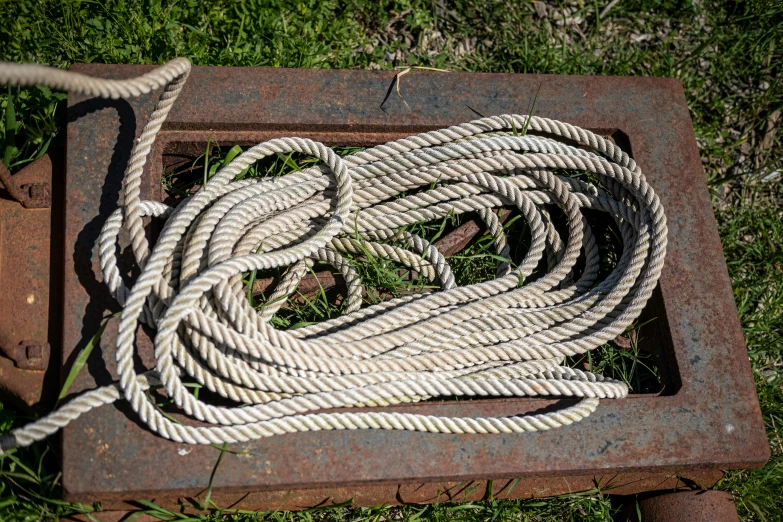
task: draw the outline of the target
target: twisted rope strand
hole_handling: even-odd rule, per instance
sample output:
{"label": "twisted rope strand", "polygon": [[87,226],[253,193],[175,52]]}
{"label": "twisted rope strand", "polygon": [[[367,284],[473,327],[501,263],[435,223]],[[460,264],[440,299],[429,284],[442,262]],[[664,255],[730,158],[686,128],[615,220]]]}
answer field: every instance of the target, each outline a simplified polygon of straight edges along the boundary
{"label": "twisted rope strand", "polygon": [[[493,116],[377,146],[341,158],[323,144],[296,137],[270,140],[248,149],[215,174],[203,188],[174,207],[139,199],[143,169],[158,133],[183,88],[192,66],[181,57],[135,79],[105,80],[41,66],[0,63],[0,82],[11,85],[42,85],[90,96],[129,98],[163,88],[158,103],[133,148],[124,176],[122,205],[106,221],[97,243],[104,282],[122,307],[117,344],[118,383],[83,393],[43,418],[0,437],[0,452],[45,438],[89,410],[124,398],[151,431],[174,441],[195,444],[239,442],[300,431],[374,429],[476,434],[532,432],[570,425],[592,414],[601,398],[625,398],[629,388],[621,382],[562,366],[565,357],[592,350],[624,331],[641,312],[660,276],[666,249],[666,219],[659,200],[632,159],[610,141],[573,125],[545,118],[516,115]],[[488,228],[498,260],[496,279],[459,287],[447,258],[432,243],[408,230],[411,225],[475,212]],[[378,411],[319,412],[325,409],[392,405],[450,396],[471,397],[575,397],[579,402],[560,411],[500,418],[461,418]],[[344,315],[291,331],[279,331],[269,323],[316,261],[327,263],[343,275],[347,286]],[[420,274],[441,290],[425,294],[405,295],[361,308],[363,280],[350,259],[356,255],[391,260]],[[583,213],[586,208],[610,215],[622,238],[623,250],[612,273],[599,282],[599,247]],[[235,180],[238,174],[264,157],[293,151],[319,158],[320,165],[279,177]],[[510,264],[508,239],[496,212],[499,207],[516,207],[530,230],[530,245],[519,265]],[[242,274],[276,268],[285,270],[267,305],[259,312],[248,303]],[[139,321],[155,329],[155,369],[139,375],[132,364]],[[163,416],[145,392],[160,385],[187,416],[209,424],[196,427]],[[117,268],[118,236],[127,229],[141,274],[131,286]],[[209,390],[244,406],[216,406],[200,400],[183,384],[183,378],[193,379]],[[156,244],[149,245],[141,218],[150,216],[165,222]],[[564,215],[568,236],[562,239],[552,220],[552,205]],[[598,186],[567,175],[563,171],[584,172],[598,181]],[[527,281],[542,262],[549,270],[541,278]],[[516,135],[523,127],[545,136]],[[580,149],[557,140],[576,142]]]}

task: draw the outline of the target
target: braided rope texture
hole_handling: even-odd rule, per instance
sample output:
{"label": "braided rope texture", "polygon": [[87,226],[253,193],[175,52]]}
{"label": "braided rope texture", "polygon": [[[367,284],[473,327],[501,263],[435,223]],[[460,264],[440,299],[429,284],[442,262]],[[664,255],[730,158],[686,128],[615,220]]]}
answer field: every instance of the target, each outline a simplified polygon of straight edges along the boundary
{"label": "braided rope texture", "polygon": [[[142,171],[157,134],[186,82],[191,63],[180,57],[141,77],[122,81],[98,79],[41,66],[0,63],[0,82],[13,85],[41,85],[91,96],[126,98],[162,89],[158,104],[133,148],[124,177],[122,206],[107,219],[98,241],[104,281],[123,308],[116,342],[119,383],[84,393],[43,418],[0,438],[0,452],[41,440],[93,408],[124,398],[151,431],[173,441],[196,444],[237,442],[308,430],[377,429],[469,434],[523,433],[568,426],[592,414],[601,398],[623,398],[629,391],[624,383],[563,366],[564,358],[594,349],[623,332],[640,313],[654,289],[664,264],[667,230],[663,207],[633,160],[610,141],[573,125],[540,117],[513,115],[493,116],[387,143],[341,158],[325,145],[303,138],[283,138],[260,143],[235,158],[176,208],[139,198]],[[530,246],[518,265],[499,261],[496,279],[459,287],[447,259],[430,242],[408,231],[412,224],[475,212],[489,229],[499,258],[509,258],[508,240],[496,212],[499,207],[514,207],[525,219],[531,235]],[[294,330],[280,331],[269,323],[315,261],[328,263],[344,276],[347,287],[343,316]],[[453,396],[462,397],[579,397],[576,405],[548,413],[499,418],[447,417],[348,408],[391,405]],[[362,308],[362,280],[346,254],[357,253],[392,260],[418,272],[440,288],[435,292],[407,295]],[[599,247],[583,213],[586,208],[610,215],[622,237],[623,250],[611,274],[599,281]],[[237,174],[264,157],[291,151],[317,157],[320,165],[279,177],[236,180]],[[243,275],[252,270],[282,269],[284,273],[266,305],[259,313],[247,301]],[[154,329],[156,369],[140,375],[133,368],[135,337],[140,322]],[[182,413],[207,425],[192,426],[172,420],[159,411],[145,393],[152,385],[162,386]],[[125,229],[141,273],[133,285],[123,280],[117,265],[118,236]],[[217,406],[198,399],[182,381],[193,381],[238,405]],[[151,246],[144,232],[144,216],[164,222],[159,239]],[[561,238],[546,207],[558,206],[565,218],[569,237]],[[566,173],[587,173],[598,183],[587,183]],[[530,278],[541,261],[549,268],[542,277]],[[538,135],[519,135],[517,129],[530,129]]]}

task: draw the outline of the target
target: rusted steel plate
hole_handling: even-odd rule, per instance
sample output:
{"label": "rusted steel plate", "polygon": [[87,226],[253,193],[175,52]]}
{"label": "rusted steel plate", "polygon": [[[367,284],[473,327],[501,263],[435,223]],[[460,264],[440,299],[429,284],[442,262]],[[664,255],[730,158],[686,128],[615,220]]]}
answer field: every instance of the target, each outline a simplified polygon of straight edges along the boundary
{"label": "rusted steel plate", "polygon": [[[6,194],[1,194],[0,202],[0,352],[6,356],[0,355],[0,387],[29,406],[39,403],[44,392],[48,392],[59,384],[59,371],[55,365],[48,371],[52,344],[59,348],[55,338],[59,327],[59,316],[56,324],[50,324],[49,319],[53,308],[59,308],[59,280],[52,280],[50,266],[51,259],[50,241],[52,234],[52,216],[51,199],[37,208],[26,208]],[[53,164],[52,159],[47,153],[8,179],[12,186],[51,190],[54,169],[61,178],[61,172]],[[61,272],[61,260],[56,261],[57,272]],[[59,351],[54,358],[59,362]]]}
{"label": "rusted steel plate", "polygon": [[[469,74],[413,73],[406,75],[403,91],[407,105],[393,96],[380,108],[394,75],[390,72],[223,68],[195,68],[159,139],[142,190],[145,197],[161,199],[162,153],[178,144],[205,143],[209,137],[224,145],[256,142],[278,136],[300,135],[335,145],[368,145],[476,118],[474,114],[524,113],[540,84],[536,113],[611,134],[632,153],[661,199],[669,220],[669,252],[659,288],[644,313],[657,319],[649,331],[663,358],[664,393],[602,402],[595,414],[575,427],[524,435],[477,436],[371,431],[300,433],[234,446],[247,454],[226,454],[213,484],[215,494],[381,486],[387,484],[459,482],[482,479],[531,479],[524,491],[530,495],[536,477],[593,476],[608,472],[642,472],[658,476],[763,465],[769,452],[732,293],[681,84],[671,79]],[[117,309],[100,280],[95,242],[102,224],[116,207],[123,168],[133,141],[147,119],[156,96],[150,95],[130,101],[69,100],[65,225],[65,312],[63,318],[63,361],[71,361],[100,325],[101,318]],[[178,445],[150,434],[123,403],[89,412],[63,432],[63,483],[68,500],[113,502],[144,497],[193,496],[205,489],[219,453],[212,447]],[[514,415],[545,407],[555,402],[525,398],[407,404],[394,410],[443,415]],[[87,369],[73,386],[74,391],[114,381],[116,320],[112,320]],[[74,71],[123,79],[149,69],[126,66],[76,65]],[[138,367],[152,364],[150,339],[140,336]],[[368,503],[395,502],[391,495]],[[636,492],[650,487],[640,483]]]}

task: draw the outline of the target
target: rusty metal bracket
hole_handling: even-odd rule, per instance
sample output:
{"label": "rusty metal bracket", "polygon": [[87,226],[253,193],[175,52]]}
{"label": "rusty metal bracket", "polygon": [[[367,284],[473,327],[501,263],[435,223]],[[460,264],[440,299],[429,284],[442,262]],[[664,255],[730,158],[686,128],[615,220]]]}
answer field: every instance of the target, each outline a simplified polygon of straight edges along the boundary
{"label": "rusty metal bracket", "polygon": [[[51,184],[46,182],[18,183],[15,176],[12,176],[3,163],[0,161],[0,181],[5,189],[12,198],[18,202],[25,208],[31,209],[40,208],[50,208],[52,203]],[[38,167],[50,161],[47,155],[35,161],[40,162]]]}
{"label": "rusty metal bracket", "polygon": [[11,353],[5,352],[7,356],[13,360],[17,368],[25,370],[41,371],[45,371],[48,367],[50,356],[50,346],[48,342],[43,343],[39,341],[24,340],[19,343]]}
{"label": "rusty metal bracket", "polygon": [[[0,163],[0,176],[9,195],[17,200],[0,197],[0,314],[0,350],[6,357],[0,356],[0,388],[29,407],[35,405],[59,385],[59,368],[49,368],[52,344],[59,347],[59,316],[52,315],[52,308],[59,308],[59,277],[53,277],[51,269],[51,257],[59,254],[59,249],[52,247],[53,214],[55,218],[55,227],[58,231],[62,220],[52,212],[52,187],[54,172],[61,178],[61,160],[48,153],[28,165],[12,177]],[[56,297],[54,302],[50,301],[53,293]],[[55,358],[59,361],[59,348]],[[50,323],[50,318],[55,319],[54,324]]]}

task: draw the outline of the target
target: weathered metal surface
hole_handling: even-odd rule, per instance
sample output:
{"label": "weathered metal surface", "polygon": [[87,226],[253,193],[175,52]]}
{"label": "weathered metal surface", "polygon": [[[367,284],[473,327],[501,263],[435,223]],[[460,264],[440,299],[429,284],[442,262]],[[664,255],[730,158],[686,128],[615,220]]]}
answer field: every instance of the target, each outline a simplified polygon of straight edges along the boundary
{"label": "weathered metal surface", "polygon": [[[59,384],[57,367],[47,373],[52,341],[59,347],[56,333],[60,324],[50,324],[51,309],[59,306],[59,302],[50,302],[52,290],[59,296],[59,290],[53,289],[50,265],[53,252],[50,246],[52,219],[51,198],[38,198],[39,208],[27,207],[3,194],[0,198],[0,317],[0,348],[7,358],[0,357],[0,387],[28,405],[38,404],[43,394]],[[13,187],[46,187],[47,194],[51,196],[51,185],[55,168],[48,153],[12,176],[9,185]],[[55,266],[62,266],[59,258]]]}
{"label": "weathered metal surface", "polygon": [[[603,494],[626,495],[640,490],[662,492],[695,485],[699,487],[709,487],[722,477],[721,471],[705,471],[689,473],[694,478],[685,482],[677,474],[623,473],[609,473],[587,476],[560,476],[493,480],[470,480],[447,482],[394,484],[363,486],[357,485],[299,490],[286,490],[263,492],[212,493],[210,500],[221,509],[239,509],[265,511],[298,510],[316,506],[325,507],[348,503],[358,506],[421,504],[454,501],[460,502],[496,499],[523,499],[542,498],[599,488]],[[160,507],[189,514],[202,512],[205,494],[203,490],[197,499],[187,496],[160,497],[160,492],[149,492],[147,496]],[[124,511],[138,510],[139,505],[132,502],[104,502],[101,507],[109,513],[93,515],[103,522],[119,520],[128,515]],[[79,519],[87,522],[87,516]]]}
{"label": "weathered metal surface", "polygon": [[636,502],[627,508],[627,520],[634,522],[679,522],[683,521],[694,522],[739,522],[739,518],[732,494],[724,491],[712,491],[694,490],[654,495],[638,500],[638,512]]}
{"label": "weathered metal surface", "polygon": [[[279,136],[300,135],[335,145],[369,145],[473,119],[476,111],[486,115],[525,111],[540,85],[536,113],[611,134],[632,154],[661,199],[669,221],[669,252],[659,287],[644,314],[657,320],[646,327],[645,336],[661,354],[664,391],[657,395],[638,395],[615,401],[603,401],[594,414],[574,427],[523,435],[476,436],[374,431],[300,433],[233,446],[239,453],[225,454],[213,484],[213,496],[253,491],[266,493],[323,488],[367,488],[389,485],[523,478],[529,495],[540,478],[642,472],[660,477],[675,474],[687,479],[704,471],[759,466],[767,460],[769,452],[727,272],[681,84],[671,79],[510,75],[498,74],[406,74],[405,104],[391,96],[382,111],[379,106],[394,76],[389,72],[222,68],[195,68],[155,147],[142,190],[143,197],[161,199],[162,153],[183,143],[248,144]],[[118,310],[101,281],[95,242],[101,226],[116,207],[124,167],[131,147],[156,101],[153,94],[129,101],[69,100],[65,225],[65,297],[62,352],[65,369],[98,328],[105,314]],[[206,488],[218,454],[213,447],[175,444],[149,434],[123,402],[86,413],[63,431],[63,484],[67,500],[116,502],[129,499],[197,495]],[[443,415],[517,415],[558,403],[532,398],[403,404],[394,410]],[[76,391],[115,380],[116,320],[112,320],[87,367],[71,388]],[[146,67],[77,65],[74,71],[114,78],[135,76]],[[152,346],[147,335],[137,340],[139,368],[152,364]],[[394,502],[396,497],[390,493],[367,503]],[[651,489],[640,482],[625,492]]]}

